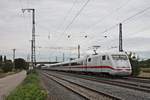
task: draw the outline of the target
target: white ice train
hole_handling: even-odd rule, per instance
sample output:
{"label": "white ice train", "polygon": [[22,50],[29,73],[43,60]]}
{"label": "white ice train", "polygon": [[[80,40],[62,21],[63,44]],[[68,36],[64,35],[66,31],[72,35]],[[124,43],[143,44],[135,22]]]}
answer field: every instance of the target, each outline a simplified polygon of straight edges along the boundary
{"label": "white ice train", "polygon": [[59,63],[53,64],[52,64],[47,68],[51,70],[68,71],[75,71],[79,72],[102,73],[112,75],[124,76],[128,76],[131,75],[132,71],[131,65],[129,60],[127,54],[123,52],[119,52],[113,53],[107,52],[109,53],[102,53],[95,55],[89,55],[85,57],[78,59],[66,62]]}

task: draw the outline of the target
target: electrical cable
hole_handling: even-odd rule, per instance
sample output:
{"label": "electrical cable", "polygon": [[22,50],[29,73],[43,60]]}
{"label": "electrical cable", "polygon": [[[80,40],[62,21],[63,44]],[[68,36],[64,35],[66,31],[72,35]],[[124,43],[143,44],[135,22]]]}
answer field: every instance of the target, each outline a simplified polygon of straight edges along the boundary
{"label": "electrical cable", "polygon": [[73,18],[69,24],[67,26],[63,32],[64,34],[65,32],[73,23],[76,19],[81,13],[87,5],[88,4],[90,0],[87,0],[87,1],[81,8]]}
{"label": "electrical cable", "polygon": [[110,13],[104,16],[94,24],[90,25],[92,26],[87,29],[90,30],[101,22],[105,20],[104,19],[107,17],[111,17],[109,16],[112,15],[112,14],[117,12],[127,5],[129,2],[130,1],[132,0],[129,0],[127,1],[118,7],[113,11],[109,12]]}
{"label": "electrical cable", "polygon": [[71,7],[68,11],[64,18],[63,19],[62,23],[60,24],[59,25],[56,29],[56,33],[58,30],[58,29],[60,29],[60,27],[64,25],[64,23],[72,11],[74,7],[77,2],[77,0],[74,0],[74,1]]}
{"label": "electrical cable", "polygon": [[81,13],[87,5],[88,4],[90,0],[87,0],[84,4],[76,14],[72,19],[70,23],[66,26],[65,30],[61,33],[63,34],[60,34],[57,40],[57,43],[59,39],[60,41],[60,37],[62,37],[65,33],[65,32],[73,23],[76,19]]}
{"label": "electrical cable", "polygon": [[141,11],[138,12],[127,18],[120,22],[123,23],[124,23],[129,20],[137,16],[146,11],[150,9],[150,6],[146,8]]}
{"label": "electrical cable", "polygon": [[[144,9],[143,10],[138,12],[127,18],[120,22],[123,23],[124,23],[129,20],[133,18],[146,11],[150,9],[150,7],[148,7]],[[111,30],[117,26],[119,25],[117,24],[114,25],[102,32],[100,33],[104,33]]]}

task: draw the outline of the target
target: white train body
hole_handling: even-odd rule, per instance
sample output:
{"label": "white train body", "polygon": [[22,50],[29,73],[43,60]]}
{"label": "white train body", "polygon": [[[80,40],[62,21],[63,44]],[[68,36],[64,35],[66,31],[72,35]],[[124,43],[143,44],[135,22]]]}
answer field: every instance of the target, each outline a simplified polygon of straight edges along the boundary
{"label": "white train body", "polygon": [[78,59],[66,62],[59,63],[50,65],[48,69],[54,70],[71,71],[85,72],[100,73],[104,73],[112,75],[127,76],[131,74],[132,73],[132,69],[128,58],[126,54],[123,52],[118,52],[116,53],[103,53],[96,55],[90,55],[83,58]]}

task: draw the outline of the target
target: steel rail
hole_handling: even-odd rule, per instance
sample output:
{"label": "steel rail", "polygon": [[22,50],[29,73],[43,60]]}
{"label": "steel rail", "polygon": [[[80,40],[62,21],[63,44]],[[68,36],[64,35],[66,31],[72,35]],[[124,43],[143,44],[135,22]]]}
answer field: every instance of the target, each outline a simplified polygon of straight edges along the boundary
{"label": "steel rail", "polygon": [[[97,79],[97,77],[91,77],[93,78],[89,77],[91,78],[87,77],[81,77],[86,75],[80,75],[79,77],[79,74],[75,74],[65,73],[63,71],[63,75],[66,74],[64,75],[68,74],[67,75],[69,74],[69,76],[80,78],[92,81],[103,83],[116,86],[127,88],[136,90],[144,92],[150,93],[150,86],[140,85],[142,84],[135,84],[137,83],[133,84],[135,83],[122,82],[114,80],[108,79]],[[60,73],[62,73],[61,71]]]}
{"label": "steel rail", "polygon": [[[89,87],[84,86],[76,83],[74,82],[72,82],[66,79],[56,76],[46,72],[43,72],[45,73],[41,73],[44,75],[60,84],[72,91],[76,93],[89,100],[121,100],[121,98],[114,96],[111,94],[107,94],[100,91],[98,91]],[[68,85],[69,84],[71,85]]]}

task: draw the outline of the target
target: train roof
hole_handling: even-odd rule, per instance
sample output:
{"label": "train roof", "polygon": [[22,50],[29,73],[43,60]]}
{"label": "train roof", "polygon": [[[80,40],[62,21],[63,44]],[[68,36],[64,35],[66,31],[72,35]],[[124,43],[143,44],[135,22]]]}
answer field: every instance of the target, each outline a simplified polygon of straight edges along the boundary
{"label": "train roof", "polygon": [[86,55],[88,56],[86,57],[90,57],[103,55],[126,55],[126,53],[124,52],[101,52],[97,54]]}
{"label": "train roof", "polygon": [[118,55],[126,55],[126,53],[124,52],[101,52],[96,55],[93,54],[87,55],[82,58],[72,60],[63,62],[61,62],[53,64],[48,65],[51,67],[52,66],[56,66],[68,64],[71,63],[69,64],[73,63],[76,63],[84,60],[88,57],[94,57],[102,55],[114,55],[112,54],[116,55],[120,54]]}
{"label": "train roof", "polygon": [[116,52],[105,52],[99,53],[100,55],[103,54],[111,54],[109,55],[116,54],[127,54],[124,52],[118,52],[114,51]]}
{"label": "train roof", "polygon": [[53,66],[57,66],[67,64],[71,63],[75,63],[79,60],[77,59],[69,61],[68,61],[56,63],[55,64],[51,64],[49,65],[50,67]]}

